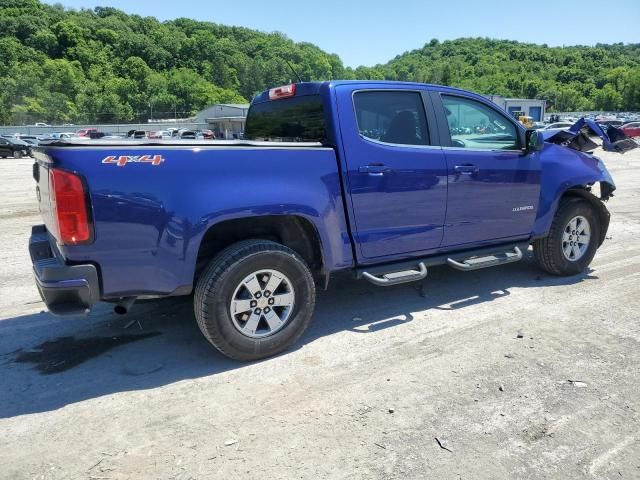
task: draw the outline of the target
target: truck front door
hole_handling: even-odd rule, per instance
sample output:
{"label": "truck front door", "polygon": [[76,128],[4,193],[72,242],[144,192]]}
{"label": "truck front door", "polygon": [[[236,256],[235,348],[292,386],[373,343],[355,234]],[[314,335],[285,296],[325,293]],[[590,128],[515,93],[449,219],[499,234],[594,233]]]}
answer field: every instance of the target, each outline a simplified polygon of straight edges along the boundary
{"label": "truck front door", "polygon": [[411,86],[390,86],[382,84],[379,89],[368,84],[366,89],[360,90],[355,85],[344,85],[336,88],[349,197],[351,208],[351,225],[361,259],[376,259],[415,255],[438,248],[442,241],[447,191],[446,162],[441,146],[432,145],[435,128],[435,119],[427,92]]}
{"label": "truck front door", "polygon": [[448,205],[442,247],[478,244],[527,237],[531,233],[537,212],[540,188],[540,165],[538,152],[527,152],[522,149],[523,135],[515,120],[486,101],[461,94],[442,91],[431,94],[440,128],[440,135],[449,171],[448,186]]}

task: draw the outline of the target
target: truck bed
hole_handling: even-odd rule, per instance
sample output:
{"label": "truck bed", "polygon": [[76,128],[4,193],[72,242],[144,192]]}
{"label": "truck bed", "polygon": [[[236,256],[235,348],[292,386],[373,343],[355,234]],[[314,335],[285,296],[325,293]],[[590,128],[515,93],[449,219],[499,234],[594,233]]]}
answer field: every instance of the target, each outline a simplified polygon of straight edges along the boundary
{"label": "truck bed", "polygon": [[324,264],[331,269],[352,266],[353,260],[342,198],[342,188],[335,151],[319,143],[281,142],[175,140],[59,140],[41,144],[36,153],[37,165],[33,171],[39,178],[40,206],[47,227],[51,224],[48,188],[48,171],[53,168],[74,172],[85,179],[96,237],[90,245],[60,245],[60,254],[69,263],[93,262],[101,273],[102,299],[135,295],[167,295],[188,292],[192,288],[201,242],[212,226],[248,217],[299,217],[305,219],[322,239]]}

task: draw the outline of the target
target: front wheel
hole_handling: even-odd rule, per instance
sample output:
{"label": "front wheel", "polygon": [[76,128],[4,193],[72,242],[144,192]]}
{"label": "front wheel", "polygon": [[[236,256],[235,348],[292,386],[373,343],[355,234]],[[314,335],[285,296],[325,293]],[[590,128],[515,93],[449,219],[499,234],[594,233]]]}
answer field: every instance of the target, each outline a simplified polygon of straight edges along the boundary
{"label": "front wheel", "polygon": [[15,151],[13,154],[14,159],[21,159],[23,156],[22,152],[20,151]]}
{"label": "front wheel", "polygon": [[195,315],[200,329],[209,342],[225,355],[235,360],[250,361],[272,356],[285,350],[298,340],[309,324],[315,306],[315,287],[312,275],[304,261],[292,250],[280,244],[264,240],[249,240],[236,243],[225,249],[215,257],[197,283],[194,300]]}
{"label": "front wheel", "polygon": [[591,263],[600,244],[601,228],[600,217],[591,204],[583,199],[570,197],[562,200],[554,218],[548,236],[535,241],[533,245],[534,254],[536,261],[541,268],[554,275],[567,276],[579,274],[585,270]]}

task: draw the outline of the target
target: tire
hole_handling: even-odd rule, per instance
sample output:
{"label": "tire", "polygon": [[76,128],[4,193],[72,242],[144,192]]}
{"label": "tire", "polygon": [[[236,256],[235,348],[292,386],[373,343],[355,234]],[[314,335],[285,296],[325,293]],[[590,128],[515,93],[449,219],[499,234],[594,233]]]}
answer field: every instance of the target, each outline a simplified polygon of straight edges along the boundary
{"label": "tire", "polygon": [[[219,253],[210,263],[197,283],[194,298],[194,309],[199,328],[210,343],[224,355],[234,360],[245,361],[259,360],[281,353],[297,341],[309,325],[315,305],[315,284],[308,266],[294,251],[280,244],[265,240],[247,240],[231,245]],[[232,304],[237,298],[239,302],[251,302],[251,309],[243,313],[241,307],[236,313],[232,314]],[[268,303],[285,297],[292,300],[290,308],[277,306],[271,310]],[[284,319],[280,327],[272,328],[272,322],[267,322],[266,315],[267,309],[272,316],[277,313],[277,319]],[[278,289],[271,292],[267,291],[271,278],[281,278]],[[256,285],[254,280],[258,281],[262,295],[258,301],[257,291],[251,295],[250,290],[258,291],[258,287],[248,289],[246,280],[250,277],[249,285]],[[255,315],[261,306],[265,311]],[[255,321],[256,316],[260,317],[259,322]]]}
{"label": "tire", "polygon": [[[563,276],[569,276],[581,273],[590,265],[600,244],[601,232],[601,224],[599,215],[588,201],[574,197],[562,198],[552,224],[548,236],[538,240],[533,243],[534,256],[537,263],[543,270],[554,275]],[[584,219],[578,221],[579,228],[584,228],[584,221],[588,222],[589,237],[587,242],[577,244],[575,248],[580,250],[580,254],[573,250],[573,259],[565,254],[565,250],[571,250],[571,243],[576,244],[569,222],[578,218]],[[579,239],[583,240],[587,237],[581,236]],[[565,232],[569,237],[565,238]]]}
{"label": "tire", "polygon": [[23,156],[22,152],[20,151],[14,151],[13,154],[14,159],[21,159]]}

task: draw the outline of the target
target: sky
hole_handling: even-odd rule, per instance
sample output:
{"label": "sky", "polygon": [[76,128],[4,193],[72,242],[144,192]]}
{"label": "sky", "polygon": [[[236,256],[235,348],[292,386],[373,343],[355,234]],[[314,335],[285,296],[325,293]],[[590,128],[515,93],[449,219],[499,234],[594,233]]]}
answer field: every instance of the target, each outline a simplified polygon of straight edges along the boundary
{"label": "sky", "polygon": [[311,2],[240,0],[225,2],[215,2],[200,0],[163,1],[153,0],[48,0],[44,3],[57,3],[74,8],[93,8],[97,6],[113,6],[126,12],[168,20],[183,17],[229,25],[237,25],[268,32],[279,31],[295,41],[312,42],[327,52],[338,54],[346,66],[373,65],[386,62],[407,51],[420,48],[433,38],[443,41],[463,37],[485,37],[515,40],[552,46],[573,45],[593,45],[597,43],[640,43],[640,0],[582,0],[578,1],[548,0],[441,0],[434,2],[426,0],[366,1],[328,0]]}

